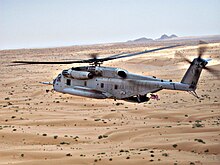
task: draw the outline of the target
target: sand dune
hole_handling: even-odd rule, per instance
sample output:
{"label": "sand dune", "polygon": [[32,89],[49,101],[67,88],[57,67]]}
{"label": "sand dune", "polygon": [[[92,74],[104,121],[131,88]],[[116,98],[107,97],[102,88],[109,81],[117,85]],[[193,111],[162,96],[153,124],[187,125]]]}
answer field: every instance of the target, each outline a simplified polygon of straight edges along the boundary
{"label": "sand dune", "polygon": [[[9,66],[12,60],[54,60],[86,58],[89,53],[98,52],[104,56],[108,54],[139,51],[147,49],[144,45],[122,45],[118,45],[90,46],[42,49],[29,49],[0,51],[1,63],[0,118],[0,165],[13,164],[17,165],[60,164],[124,164],[128,165],[139,164],[159,164],[163,165],[172,164],[220,164],[220,93],[220,79],[204,71],[201,77],[197,92],[200,96],[200,100],[185,92],[171,91],[159,91],[160,101],[151,100],[146,103],[139,104],[110,100],[99,100],[55,93],[45,91],[52,88],[38,83],[51,80],[64,69],[71,67],[70,65],[44,65],[40,66],[32,65]],[[136,73],[180,81],[188,65],[179,56],[175,56],[175,51],[182,51],[185,57],[192,58],[196,56],[196,46],[186,46],[150,54],[108,62],[104,65],[120,67]],[[209,48],[204,57],[213,59],[209,65],[220,72],[220,43],[209,44]]]}

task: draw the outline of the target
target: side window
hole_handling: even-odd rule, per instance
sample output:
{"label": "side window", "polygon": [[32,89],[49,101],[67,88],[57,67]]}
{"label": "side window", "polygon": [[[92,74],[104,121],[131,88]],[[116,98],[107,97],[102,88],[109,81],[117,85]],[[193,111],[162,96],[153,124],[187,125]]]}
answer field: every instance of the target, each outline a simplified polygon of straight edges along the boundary
{"label": "side window", "polygon": [[101,88],[104,88],[104,83],[101,83]]}
{"label": "side window", "polygon": [[87,86],[87,81],[84,81],[84,86]]}
{"label": "side window", "polygon": [[66,83],[69,87],[71,84],[71,79],[67,79],[66,82]]}
{"label": "side window", "polygon": [[114,89],[118,89],[118,85],[116,85],[115,84]]}

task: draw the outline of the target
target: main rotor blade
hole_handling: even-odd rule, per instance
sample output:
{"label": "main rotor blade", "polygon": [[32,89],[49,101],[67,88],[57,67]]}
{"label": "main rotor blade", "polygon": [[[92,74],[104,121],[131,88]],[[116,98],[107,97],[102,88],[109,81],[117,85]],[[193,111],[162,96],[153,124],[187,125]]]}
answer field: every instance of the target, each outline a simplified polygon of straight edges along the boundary
{"label": "main rotor blade", "polygon": [[119,56],[113,57],[115,56],[111,57],[111,56],[106,58],[100,59],[98,60],[101,60],[103,63],[103,61],[107,61],[121,58],[130,57],[139,55],[147,53],[154,52],[161,50],[172,48],[177,47],[182,45],[173,45],[171,46],[164,47],[148,50],[146,50],[141,52],[133,53],[125,55]]}
{"label": "main rotor blade", "polygon": [[115,57],[120,56],[125,54],[127,53],[122,52],[124,53],[116,54],[103,58],[102,59],[115,58]]}
{"label": "main rotor blade", "polygon": [[[65,64],[80,63],[90,63],[101,60],[96,58],[97,56],[97,54],[91,54],[89,55],[94,57],[93,58],[85,60],[81,60],[69,61],[50,61],[52,62],[48,61],[49,62],[45,61],[41,62],[43,61],[14,61],[11,63],[15,63],[17,64],[12,66],[14,66],[18,65],[33,64]],[[109,57],[113,57],[118,56],[123,54],[125,53],[120,53],[122,54],[117,54]],[[102,61],[102,58],[101,59]]]}
{"label": "main rotor blade", "polygon": [[38,61],[40,62],[36,61],[14,61],[11,63],[25,64],[65,64],[80,63],[85,63],[83,62],[87,60],[81,60],[79,61],[61,61],[63,62],[57,61],[49,62],[43,61],[45,62]]}
{"label": "main rotor blade", "polygon": [[179,46],[182,46],[180,45],[172,45],[174,46],[170,46],[158,48],[150,50],[146,50],[141,52],[134,53],[123,55],[125,53],[117,54],[108,57],[102,58],[96,58],[96,55],[94,54],[93,58],[85,60],[66,61],[57,61],[49,62],[43,61],[45,62],[39,61],[14,61],[11,63],[28,64],[64,64],[81,63],[90,63],[101,62],[117,59],[121,58],[130,57],[143,54],[147,53],[154,52],[161,50],[172,48]]}

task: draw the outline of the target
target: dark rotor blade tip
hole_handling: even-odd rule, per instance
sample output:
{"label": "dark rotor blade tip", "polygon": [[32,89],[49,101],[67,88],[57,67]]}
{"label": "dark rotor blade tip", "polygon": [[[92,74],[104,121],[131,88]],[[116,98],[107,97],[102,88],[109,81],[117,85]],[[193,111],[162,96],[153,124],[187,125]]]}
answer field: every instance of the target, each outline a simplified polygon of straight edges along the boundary
{"label": "dark rotor blade tip", "polygon": [[200,60],[206,50],[207,48],[208,47],[204,46],[204,44],[208,44],[208,43],[200,40],[199,43],[200,46],[198,48],[198,57]]}

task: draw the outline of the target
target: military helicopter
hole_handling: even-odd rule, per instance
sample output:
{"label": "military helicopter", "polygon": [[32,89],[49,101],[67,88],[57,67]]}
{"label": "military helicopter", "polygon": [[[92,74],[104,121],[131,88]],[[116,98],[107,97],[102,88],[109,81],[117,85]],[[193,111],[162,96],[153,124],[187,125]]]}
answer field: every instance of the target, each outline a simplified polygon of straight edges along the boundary
{"label": "military helicopter", "polygon": [[[117,100],[122,100],[139,103],[146,102],[153,98],[158,100],[158,96],[155,93],[163,89],[173,90],[188,91],[196,97],[198,97],[195,91],[197,87],[197,85],[202,69],[205,69],[211,72],[214,71],[206,66],[211,59],[203,59],[202,56],[206,48],[203,46],[199,47],[198,52],[198,57],[193,60],[192,62],[187,59],[185,61],[189,62],[190,66],[183,77],[181,82],[172,82],[172,80],[163,80],[155,77],[139,75],[131,73],[126,70],[120,68],[106,67],[100,65],[104,63],[102,62],[123,58],[130,57],[172,48],[176,47],[181,45],[173,45],[171,46],[163,47],[150,50],[146,50],[141,52],[126,54],[117,54],[102,58],[97,58],[97,54],[92,54],[92,58],[84,60],[49,62],[27,61],[13,61],[13,63],[26,64],[63,64],[84,63],[88,63],[91,65],[87,66],[73,67],[62,71],[52,82],[44,82],[43,84],[53,85],[53,90],[61,93],[80,96],[98,99],[104,99],[111,98]],[[147,94],[151,94],[151,97],[148,97]]]}

